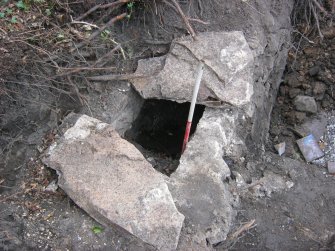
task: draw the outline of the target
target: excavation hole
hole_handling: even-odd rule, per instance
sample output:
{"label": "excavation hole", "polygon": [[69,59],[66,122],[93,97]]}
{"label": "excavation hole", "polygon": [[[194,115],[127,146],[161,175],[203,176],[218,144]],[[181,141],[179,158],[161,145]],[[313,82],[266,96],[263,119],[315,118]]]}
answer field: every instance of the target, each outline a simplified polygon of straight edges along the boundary
{"label": "excavation hole", "polygon": [[[131,128],[125,133],[125,138],[134,144],[142,153],[151,164],[159,171],[165,174],[169,175],[174,172],[178,165],[180,156],[187,118],[190,106],[190,102],[180,103],[164,100],[149,99],[145,101],[140,111],[138,116],[133,123]],[[191,131],[191,136],[195,131],[198,123],[204,112],[205,106],[196,104]]]}

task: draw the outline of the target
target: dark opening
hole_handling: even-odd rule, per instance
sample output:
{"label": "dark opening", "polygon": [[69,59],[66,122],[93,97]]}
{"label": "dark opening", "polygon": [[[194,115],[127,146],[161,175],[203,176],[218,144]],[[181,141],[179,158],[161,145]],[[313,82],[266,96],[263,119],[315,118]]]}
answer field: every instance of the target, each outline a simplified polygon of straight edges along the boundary
{"label": "dark opening", "polygon": [[[143,154],[152,165],[159,171],[168,175],[172,173],[177,168],[181,154],[182,145],[190,104],[189,102],[185,103],[179,103],[171,101],[163,100],[150,99],[145,101],[139,114],[129,130],[125,134],[126,139],[132,142]],[[201,105],[196,105],[191,130],[191,136],[195,131],[198,123],[204,112],[205,106]]]}

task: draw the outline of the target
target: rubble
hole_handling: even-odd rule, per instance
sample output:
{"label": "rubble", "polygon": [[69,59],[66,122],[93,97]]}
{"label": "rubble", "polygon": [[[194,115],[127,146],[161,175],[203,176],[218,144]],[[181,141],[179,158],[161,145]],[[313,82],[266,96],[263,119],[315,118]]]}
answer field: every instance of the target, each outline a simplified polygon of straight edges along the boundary
{"label": "rubble", "polygon": [[311,113],[317,113],[317,105],[314,98],[312,97],[299,95],[299,96],[296,97],[294,101],[295,108],[299,111]]}
{"label": "rubble", "polygon": [[320,148],[320,147],[314,136],[311,134],[299,140],[297,140],[297,142],[298,146],[304,157],[307,162],[311,162],[312,161],[320,158],[324,156],[324,154]]}
{"label": "rubble", "polygon": [[284,154],[286,148],[286,144],[285,142],[281,142],[281,143],[275,145],[274,147],[277,151],[279,155],[280,156]]}
{"label": "rubble", "polygon": [[64,125],[70,124],[70,128],[65,131],[64,136],[53,144],[49,149],[46,156],[43,160],[45,164],[56,170],[59,176],[58,185],[68,194],[71,199],[92,217],[102,224],[108,226],[117,226],[161,250],[176,250],[184,217],[176,208],[169,190],[162,175],[155,171],[136,148],[118,135],[116,131],[111,126],[96,119],[83,115],[70,114],[64,121]]}

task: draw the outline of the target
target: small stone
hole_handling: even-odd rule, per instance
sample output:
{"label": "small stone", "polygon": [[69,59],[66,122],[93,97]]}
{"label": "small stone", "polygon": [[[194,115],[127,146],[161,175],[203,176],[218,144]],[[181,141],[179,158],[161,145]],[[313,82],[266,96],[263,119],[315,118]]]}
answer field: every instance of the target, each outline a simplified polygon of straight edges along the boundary
{"label": "small stone", "polygon": [[327,165],[328,167],[328,172],[331,174],[335,174],[335,162],[333,161],[328,161]]}
{"label": "small stone", "polygon": [[320,82],[317,82],[314,88],[313,89],[313,94],[316,100],[321,100],[323,99],[327,88],[326,89],[326,85]]}
{"label": "small stone", "polygon": [[307,89],[306,91],[305,89],[304,95],[307,96],[313,96],[313,92],[312,89]]}
{"label": "small stone", "polygon": [[294,182],[290,181],[286,181],[286,185],[288,189],[292,188],[294,186]]}
{"label": "small stone", "polygon": [[289,97],[292,99],[296,97],[297,95],[301,94],[301,90],[297,88],[293,88],[289,90]]}
{"label": "small stone", "polygon": [[295,112],[295,117],[298,123],[302,123],[306,118],[306,113],[302,112]]}
{"label": "small stone", "polygon": [[314,67],[310,68],[308,72],[311,77],[312,75],[312,77],[317,75],[320,71],[321,70],[319,66],[312,66]]}
{"label": "small stone", "polygon": [[[293,111],[289,111],[291,112],[286,112],[284,115],[286,119],[288,124],[293,125],[294,125],[296,121],[295,120],[295,112]],[[282,133],[283,135],[283,132]]]}
{"label": "small stone", "polygon": [[306,89],[311,89],[312,88],[310,84],[305,83],[303,84],[302,85],[303,89],[308,90]]}
{"label": "small stone", "polygon": [[274,147],[277,151],[279,156],[282,156],[284,154],[286,146],[286,143],[284,142],[282,142],[276,145],[274,145]]}
{"label": "small stone", "polygon": [[317,113],[317,105],[315,99],[312,97],[299,95],[299,96],[296,97],[294,101],[294,105],[296,109],[296,110],[304,112],[313,113]]}
{"label": "small stone", "polygon": [[270,134],[274,136],[278,136],[281,132],[281,130],[279,126],[273,126],[272,128],[271,126],[270,133]]}
{"label": "small stone", "polygon": [[321,104],[322,108],[327,108],[331,106],[331,102],[327,99],[323,99],[325,100],[322,100]]}
{"label": "small stone", "polygon": [[296,141],[300,150],[304,157],[307,162],[310,162],[314,160],[318,159],[324,156],[324,154],[321,149],[317,141],[313,135],[311,134],[307,136]]}
{"label": "small stone", "polygon": [[235,179],[237,187],[241,187],[245,185],[246,183],[243,177],[240,173],[236,171],[232,171],[232,173],[235,177]]}
{"label": "small stone", "polygon": [[45,189],[46,192],[50,192],[55,193],[58,188],[58,186],[56,182],[56,180],[52,180],[54,181],[51,181],[47,187]]}
{"label": "small stone", "polygon": [[300,86],[301,84],[302,83],[298,80],[299,74],[296,72],[294,72],[290,74],[287,77],[287,82],[288,86],[295,88]]}

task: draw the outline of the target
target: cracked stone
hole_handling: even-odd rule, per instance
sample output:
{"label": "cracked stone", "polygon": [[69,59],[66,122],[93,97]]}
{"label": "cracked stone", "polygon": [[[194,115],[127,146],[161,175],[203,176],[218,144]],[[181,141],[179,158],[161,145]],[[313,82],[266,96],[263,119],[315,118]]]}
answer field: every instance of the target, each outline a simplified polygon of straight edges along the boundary
{"label": "cracked stone", "polygon": [[218,100],[240,107],[250,104],[251,98],[253,94],[253,64],[254,60],[252,52],[248,45],[242,32],[206,32],[198,34],[196,42],[189,37],[174,40],[171,51],[166,57],[144,60],[140,60],[136,74],[150,76],[145,78],[139,78],[132,80],[135,89],[145,98],[162,98],[182,102],[191,100],[196,74],[196,69],[200,61],[205,62],[204,72],[198,98],[199,102],[205,104],[209,100]]}
{"label": "cracked stone", "polygon": [[59,178],[58,184],[76,204],[86,211],[89,215],[102,224],[108,226],[115,225],[161,250],[176,250],[184,217],[176,208],[169,190],[162,174],[154,170],[139,151],[132,144],[121,138],[117,132],[110,125],[85,115],[70,114],[63,123],[72,125],[64,134],[62,138],[52,145],[48,150],[43,162],[57,171]]}

